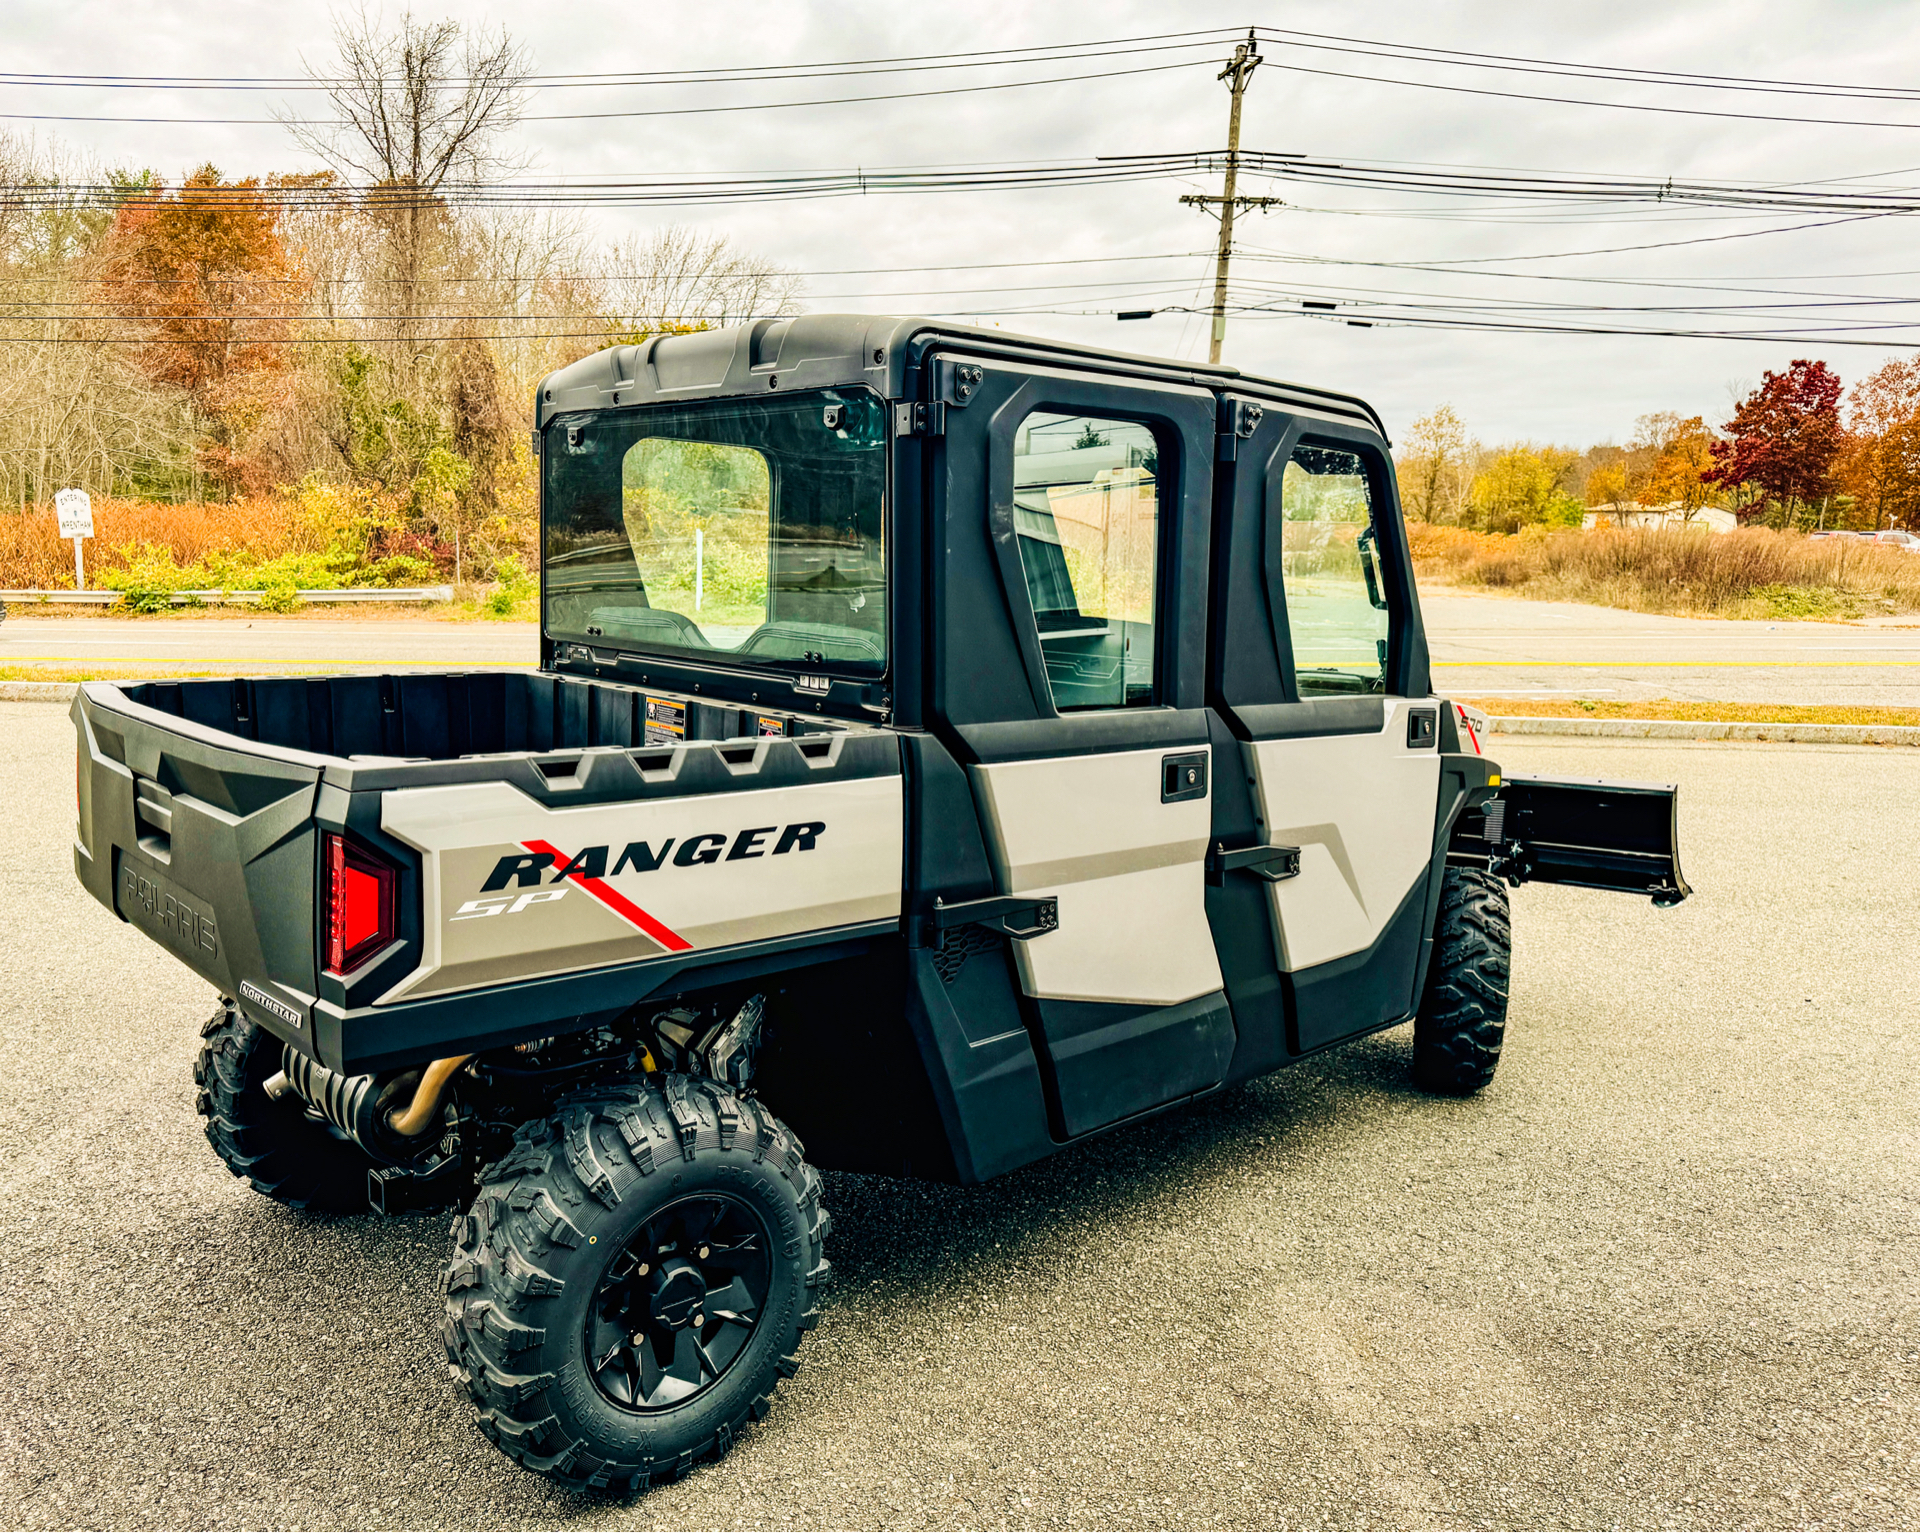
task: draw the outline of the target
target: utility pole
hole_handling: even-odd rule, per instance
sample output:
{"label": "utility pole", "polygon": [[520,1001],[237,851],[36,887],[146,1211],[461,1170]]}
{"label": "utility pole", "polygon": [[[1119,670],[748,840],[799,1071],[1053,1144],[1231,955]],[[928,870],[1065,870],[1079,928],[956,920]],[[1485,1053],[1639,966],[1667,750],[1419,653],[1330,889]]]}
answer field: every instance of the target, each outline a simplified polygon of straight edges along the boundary
{"label": "utility pole", "polygon": [[1181,204],[1197,206],[1218,206],[1220,226],[1209,355],[1209,363],[1219,363],[1225,331],[1229,268],[1235,210],[1240,207],[1269,207],[1281,204],[1281,199],[1270,197],[1238,197],[1236,193],[1242,98],[1254,69],[1264,60],[1255,50],[1255,32],[1250,28],[1247,41],[1237,46],[1232,60],[1217,78],[1228,82],[1231,94],[1228,149],[1222,196],[1188,195],[1180,197]]}

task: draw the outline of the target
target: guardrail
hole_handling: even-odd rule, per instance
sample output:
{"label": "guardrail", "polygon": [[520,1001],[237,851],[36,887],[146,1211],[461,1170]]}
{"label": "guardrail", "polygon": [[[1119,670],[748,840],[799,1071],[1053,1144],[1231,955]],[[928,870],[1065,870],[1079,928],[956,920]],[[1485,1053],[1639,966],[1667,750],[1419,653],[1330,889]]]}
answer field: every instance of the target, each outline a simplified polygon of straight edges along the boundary
{"label": "guardrail", "polygon": [[[292,594],[302,603],[418,603],[451,602],[454,592],[450,585],[415,588],[356,588],[297,590]],[[125,593],[112,590],[15,590],[0,590],[0,603],[89,605],[106,606],[119,602]],[[212,605],[260,603],[268,594],[262,591],[181,590],[169,594],[171,605]]]}

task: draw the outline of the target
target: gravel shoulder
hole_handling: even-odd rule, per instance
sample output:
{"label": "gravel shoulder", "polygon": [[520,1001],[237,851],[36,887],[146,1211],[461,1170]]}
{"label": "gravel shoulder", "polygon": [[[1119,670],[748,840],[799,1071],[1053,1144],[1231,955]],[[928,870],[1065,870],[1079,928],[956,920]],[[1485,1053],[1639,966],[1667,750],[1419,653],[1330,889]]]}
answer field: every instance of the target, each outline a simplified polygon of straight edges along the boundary
{"label": "gravel shoulder", "polygon": [[1468,1103],[1425,1099],[1407,1087],[1408,1030],[1396,1030],[972,1191],[831,1176],[836,1284],[801,1371],[727,1461],[632,1503],[572,1497],[512,1467],[484,1443],[444,1375],[434,1324],[443,1221],[315,1220],[287,1213],[227,1177],[202,1138],[188,1069],[208,990],[84,896],[70,874],[72,734],[62,709],[0,703],[0,835],[15,872],[0,888],[0,1354],[11,1406],[0,1418],[0,1524],[24,1527],[697,1527],[1904,1526],[1920,1520],[1916,1451],[1916,1009],[1910,871],[1920,859],[1906,752],[1802,746],[1502,738],[1495,753],[1512,770],[1681,782],[1684,868],[1698,895],[1674,912],[1588,891],[1528,888],[1515,893],[1516,971],[1508,1054],[1493,1088]]}

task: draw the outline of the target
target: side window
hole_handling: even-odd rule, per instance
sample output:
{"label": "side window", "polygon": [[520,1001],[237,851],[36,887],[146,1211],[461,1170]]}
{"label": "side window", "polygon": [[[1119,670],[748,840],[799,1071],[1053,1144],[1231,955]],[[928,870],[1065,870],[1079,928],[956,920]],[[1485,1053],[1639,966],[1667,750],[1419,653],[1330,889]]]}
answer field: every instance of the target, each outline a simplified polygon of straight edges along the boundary
{"label": "side window", "polygon": [[1365,463],[1356,452],[1302,443],[1284,468],[1281,513],[1284,596],[1300,696],[1384,692],[1389,618],[1373,522],[1373,500]]}
{"label": "side window", "polygon": [[1022,421],[1015,438],[1014,489],[1017,542],[1055,707],[1061,711],[1153,705],[1158,697],[1154,635],[1160,578],[1159,447],[1152,429],[1137,422],[1035,412]]}

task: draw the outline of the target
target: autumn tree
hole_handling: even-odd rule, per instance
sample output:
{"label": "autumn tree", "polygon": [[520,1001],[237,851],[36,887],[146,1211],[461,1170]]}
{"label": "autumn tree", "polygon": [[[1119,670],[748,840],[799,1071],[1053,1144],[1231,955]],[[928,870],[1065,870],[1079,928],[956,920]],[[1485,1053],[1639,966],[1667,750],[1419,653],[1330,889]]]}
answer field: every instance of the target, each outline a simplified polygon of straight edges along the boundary
{"label": "autumn tree", "polygon": [[1732,490],[1748,490],[1772,523],[1792,527],[1805,509],[1824,503],[1833,491],[1832,468],[1845,439],[1840,414],[1841,379],[1822,362],[1798,359],[1784,372],[1765,371],[1761,384],[1742,401],[1724,428],[1728,435],[1710,445],[1713,464],[1707,478]]}
{"label": "autumn tree", "polygon": [[1853,498],[1859,519],[1871,527],[1920,527],[1920,359],[1895,359],[1853,387],[1847,437],[1837,462],[1837,476],[1843,489]]}
{"label": "autumn tree", "polygon": [[1560,448],[1523,446],[1507,448],[1494,455],[1473,481],[1471,505],[1474,521],[1488,531],[1511,533],[1529,526],[1579,526],[1582,514],[1580,503],[1565,489],[1565,481],[1580,455]]}
{"label": "autumn tree", "polygon": [[1414,422],[1407,435],[1404,451],[1396,465],[1401,494],[1408,514],[1415,519],[1432,522],[1458,520],[1472,483],[1464,426],[1450,405],[1442,405],[1430,414]]}
{"label": "autumn tree", "polygon": [[268,381],[284,368],[290,316],[299,311],[301,278],[280,237],[277,201],[256,178],[226,183],[215,166],[205,164],[171,194],[131,196],[121,204],[111,238],[106,288],[121,316],[137,321],[146,337],[137,359],[152,381],[184,392],[209,433],[200,458],[213,479],[229,491],[243,485],[254,471],[244,455],[244,439],[267,405]]}
{"label": "autumn tree", "polygon": [[1637,423],[1636,441],[1646,449],[1648,458],[1641,497],[1642,504],[1678,510],[1683,522],[1689,522],[1711,500],[1713,492],[1709,476],[1715,465],[1712,448],[1716,439],[1701,417],[1683,417],[1670,411],[1642,416]]}

